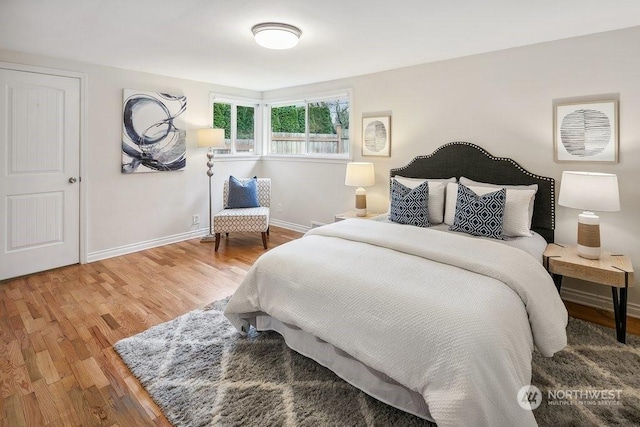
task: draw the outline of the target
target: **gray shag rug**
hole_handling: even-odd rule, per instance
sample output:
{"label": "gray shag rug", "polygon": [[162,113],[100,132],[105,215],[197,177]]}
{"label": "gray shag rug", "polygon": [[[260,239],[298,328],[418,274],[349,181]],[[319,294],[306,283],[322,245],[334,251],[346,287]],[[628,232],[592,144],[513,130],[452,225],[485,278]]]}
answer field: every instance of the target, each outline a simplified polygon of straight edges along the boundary
{"label": "gray shag rug", "polygon": [[[227,301],[218,301],[202,310],[196,310],[116,343],[115,349],[174,426],[272,426],[433,426],[433,424],[379,402],[345,382],[327,369],[288,348],[279,334],[272,332],[256,333],[253,329],[247,338],[239,336],[222,314]],[[613,330],[571,318],[568,328],[569,346],[552,358],[544,358],[535,352],[532,383],[542,390],[543,403],[533,412],[540,426],[617,426],[640,425],[640,338],[628,334],[627,346],[617,343]],[[547,390],[598,390],[602,389],[621,390],[615,404],[602,405],[597,402],[575,402],[565,405],[547,404]]]}

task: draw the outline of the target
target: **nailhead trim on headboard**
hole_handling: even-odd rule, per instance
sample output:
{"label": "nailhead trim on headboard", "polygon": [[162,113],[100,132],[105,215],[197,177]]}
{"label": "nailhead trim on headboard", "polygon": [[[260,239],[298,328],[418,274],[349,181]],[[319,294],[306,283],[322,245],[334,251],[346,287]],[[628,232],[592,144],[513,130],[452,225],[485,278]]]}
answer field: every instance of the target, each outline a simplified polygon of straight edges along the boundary
{"label": "nailhead trim on headboard", "polygon": [[[555,179],[531,173],[522,167],[511,158],[503,157],[495,157],[479,146],[469,142],[457,141],[445,144],[436,149],[433,153],[416,157],[403,167],[395,168],[390,170],[390,176],[403,175],[402,171],[411,170],[413,177],[434,178],[448,178],[448,176],[429,176],[429,168],[433,158],[445,156],[444,160],[453,166],[462,167],[456,164],[460,156],[464,156],[465,151],[459,152],[456,148],[460,146],[473,148],[486,157],[489,161],[506,162],[510,164],[525,177],[531,178],[527,180],[529,184],[537,183],[540,187],[536,197],[536,206],[544,208],[549,214],[542,218],[534,214],[535,222],[541,230],[534,228],[549,241],[553,241],[553,231],[555,227]],[[478,181],[489,182],[497,181],[505,185],[509,182],[505,176],[502,180],[500,176],[491,176],[487,175],[483,177],[483,173],[476,171],[475,178],[460,172],[456,177],[465,176]],[[438,166],[441,162],[432,165]],[[458,163],[463,164],[462,160]],[[541,198],[542,202],[537,201]]]}

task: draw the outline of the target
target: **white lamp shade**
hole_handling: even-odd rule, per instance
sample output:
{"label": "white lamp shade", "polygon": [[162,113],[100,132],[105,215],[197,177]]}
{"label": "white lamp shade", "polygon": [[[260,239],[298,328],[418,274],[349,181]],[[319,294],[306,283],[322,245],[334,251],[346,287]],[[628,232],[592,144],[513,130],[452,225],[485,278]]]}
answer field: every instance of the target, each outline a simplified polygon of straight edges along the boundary
{"label": "white lamp shade", "polygon": [[197,142],[199,147],[224,147],[225,140],[224,135],[224,129],[209,128],[197,129]]}
{"label": "white lamp shade", "polygon": [[277,23],[265,23],[254,26],[252,29],[256,42],[261,46],[266,48],[280,50],[292,48],[296,46],[302,33],[299,28],[287,24]]}
{"label": "white lamp shade", "polygon": [[363,187],[375,185],[375,176],[373,163],[363,162],[353,162],[347,164],[345,181],[345,185],[350,186]]}
{"label": "white lamp shade", "polygon": [[617,176],[614,174],[589,172],[567,171],[563,171],[558,204],[566,207],[592,211],[620,211],[620,206],[619,193]]}

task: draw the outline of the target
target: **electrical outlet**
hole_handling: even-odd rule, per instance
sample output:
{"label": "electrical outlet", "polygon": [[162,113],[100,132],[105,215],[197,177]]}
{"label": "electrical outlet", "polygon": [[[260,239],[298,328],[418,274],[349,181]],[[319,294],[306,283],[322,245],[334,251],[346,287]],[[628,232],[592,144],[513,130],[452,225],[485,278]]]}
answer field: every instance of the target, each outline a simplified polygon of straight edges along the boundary
{"label": "electrical outlet", "polygon": [[200,218],[198,214],[194,214],[192,217],[192,225],[196,225],[200,223]]}
{"label": "electrical outlet", "polygon": [[277,208],[277,212],[280,213],[282,212],[282,204],[278,203]]}

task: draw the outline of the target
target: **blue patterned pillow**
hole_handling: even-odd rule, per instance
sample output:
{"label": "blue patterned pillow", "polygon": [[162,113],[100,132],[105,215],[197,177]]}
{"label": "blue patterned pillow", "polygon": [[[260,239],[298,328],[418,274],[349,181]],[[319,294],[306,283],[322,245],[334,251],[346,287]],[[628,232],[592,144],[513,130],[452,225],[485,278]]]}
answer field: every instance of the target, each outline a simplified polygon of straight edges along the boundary
{"label": "blue patterned pillow", "polygon": [[390,220],[394,222],[422,227],[430,227],[428,212],[428,207],[429,187],[426,181],[413,189],[401,184],[395,180],[392,180],[391,193],[391,199]]}
{"label": "blue patterned pillow", "polygon": [[247,208],[258,207],[260,206],[258,197],[257,176],[247,180],[240,180],[231,175],[229,178],[229,190],[227,204],[226,208]]}
{"label": "blue patterned pillow", "polygon": [[506,198],[506,188],[480,196],[463,184],[459,184],[458,189],[456,207],[455,211],[454,222],[449,229],[453,231],[457,231],[478,236],[484,236],[496,239],[504,239],[502,232],[503,226],[503,221]]}

